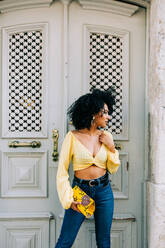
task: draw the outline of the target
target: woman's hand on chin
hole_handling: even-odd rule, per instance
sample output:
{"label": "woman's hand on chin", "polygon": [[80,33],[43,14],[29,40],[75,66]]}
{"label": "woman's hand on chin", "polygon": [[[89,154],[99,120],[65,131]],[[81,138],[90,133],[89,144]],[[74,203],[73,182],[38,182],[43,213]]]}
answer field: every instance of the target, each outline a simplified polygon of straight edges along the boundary
{"label": "woman's hand on chin", "polygon": [[108,147],[108,148],[111,152],[115,153],[115,146],[113,140],[106,134],[102,131],[101,130],[101,134],[99,136],[99,141]]}

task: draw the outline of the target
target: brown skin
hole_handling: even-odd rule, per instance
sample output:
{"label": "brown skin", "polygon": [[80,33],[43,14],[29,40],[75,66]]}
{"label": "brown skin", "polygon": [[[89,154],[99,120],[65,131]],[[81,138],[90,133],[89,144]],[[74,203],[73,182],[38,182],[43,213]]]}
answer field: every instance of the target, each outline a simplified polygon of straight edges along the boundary
{"label": "brown skin", "polygon": [[[103,131],[98,130],[98,126],[99,127],[105,128],[110,117],[108,113],[108,107],[105,103],[104,106],[104,110],[93,116],[93,121],[89,130],[87,128],[79,130],[76,130],[72,131],[73,133],[76,137],[92,155],[94,158],[99,151],[101,147],[102,143],[107,146],[110,151],[114,153],[115,151],[115,147],[113,142],[110,138],[110,137],[106,135]],[[75,176],[79,178],[87,180],[94,179],[100,177],[104,175],[106,171],[106,169],[100,168],[94,165],[93,165],[89,167],[88,168],[77,171],[75,171]],[[80,212],[77,207],[78,203],[79,205],[80,203],[73,201],[71,205],[72,209],[78,212]]]}

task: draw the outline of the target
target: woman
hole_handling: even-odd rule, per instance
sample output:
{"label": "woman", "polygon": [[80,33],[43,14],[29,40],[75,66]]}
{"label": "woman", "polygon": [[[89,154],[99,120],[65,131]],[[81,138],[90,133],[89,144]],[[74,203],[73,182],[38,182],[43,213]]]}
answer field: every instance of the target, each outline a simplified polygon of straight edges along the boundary
{"label": "woman", "polygon": [[[105,128],[110,118],[110,115],[113,111],[113,106],[115,102],[113,91],[102,91],[97,89],[90,93],[86,94],[82,96],[70,106],[68,113],[73,123],[75,130],[67,133],[62,146],[57,174],[57,189],[62,206],[66,209],[60,236],[55,247],[58,248],[68,248],[72,246],[80,227],[85,218],[85,217],[79,210],[77,206],[82,203],[74,201],[73,196],[73,188],[76,184],[91,197],[95,200],[95,208],[94,217],[95,221],[96,241],[98,248],[110,248],[110,232],[112,221],[114,200],[113,195],[108,177],[108,170],[111,174],[116,172],[120,164],[118,151],[115,148],[111,133],[99,130],[99,128]],[[68,169],[72,158],[73,164],[74,176],[72,188],[69,181]]]}

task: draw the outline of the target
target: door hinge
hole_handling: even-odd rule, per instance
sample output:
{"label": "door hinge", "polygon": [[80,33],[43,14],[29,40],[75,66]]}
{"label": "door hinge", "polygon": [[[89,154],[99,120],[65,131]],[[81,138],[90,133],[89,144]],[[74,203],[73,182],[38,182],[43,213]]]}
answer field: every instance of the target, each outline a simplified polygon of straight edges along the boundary
{"label": "door hinge", "polygon": [[127,160],[127,163],[126,168],[128,172],[129,166],[129,162]]}

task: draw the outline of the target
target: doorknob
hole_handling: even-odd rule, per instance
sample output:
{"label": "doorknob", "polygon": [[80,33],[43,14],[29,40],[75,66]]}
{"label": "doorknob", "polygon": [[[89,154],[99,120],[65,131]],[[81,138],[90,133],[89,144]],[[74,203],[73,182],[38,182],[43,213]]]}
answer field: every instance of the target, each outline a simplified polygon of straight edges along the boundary
{"label": "doorknob", "polygon": [[26,142],[12,141],[13,142],[9,142],[8,145],[10,148],[25,147],[39,148],[41,146],[41,142],[39,141]]}
{"label": "doorknob", "polygon": [[53,161],[58,161],[58,154],[59,156],[58,151],[58,143],[59,133],[57,129],[55,129],[52,131],[53,135],[52,134],[53,142],[53,151],[52,155]]}

